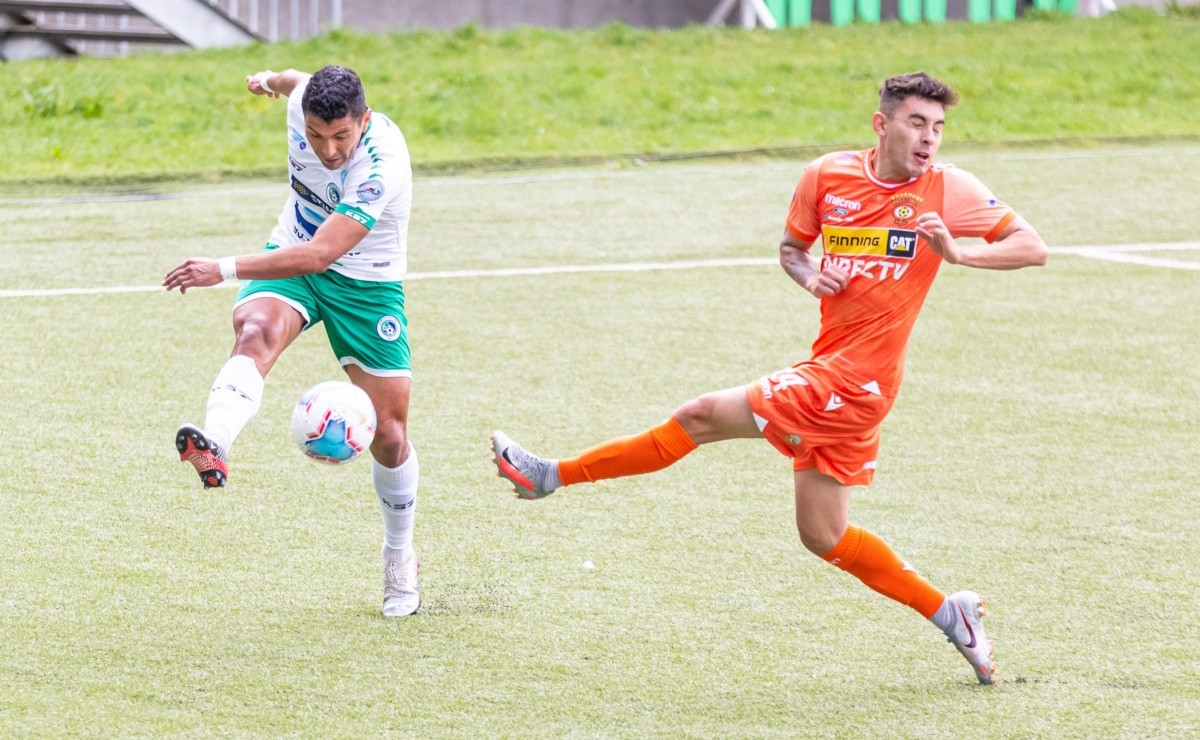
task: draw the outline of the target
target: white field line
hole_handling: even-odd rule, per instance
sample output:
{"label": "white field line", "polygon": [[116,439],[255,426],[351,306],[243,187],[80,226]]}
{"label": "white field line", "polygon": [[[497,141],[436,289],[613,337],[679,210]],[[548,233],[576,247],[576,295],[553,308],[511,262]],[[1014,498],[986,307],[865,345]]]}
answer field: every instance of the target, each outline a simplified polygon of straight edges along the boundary
{"label": "white field line", "polygon": [[[611,170],[600,164],[572,166],[564,165],[559,171],[543,172],[517,169],[518,174],[477,177],[457,176],[416,176],[417,184],[423,186],[495,186],[627,178],[648,174],[689,176],[719,173],[743,173],[767,170],[800,171],[810,158],[795,158],[779,161],[744,164],[689,164],[687,160],[666,160],[645,162],[636,169]],[[226,195],[287,193],[286,183],[264,183],[260,185],[246,185],[165,192],[146,191],[89,195],[0,198],[0,207],[15,205],[140,202],[198,197],[206,198]],[[1046,161],[1068,159],[1107,159],[1129,157],[1179,157],[1200,154],[1200,146],[1181,146],[1172,148],[1086,149],[1059,151],[1048,150],[993,152],[965,151],[945,158],[949,162],[974,162],[982,160],[1025,161]],[[627,158],[613,157],[613,161],[622,161]]]}
{"label": "white field line", "polygon": [[[538,267],[442,271],[410,273],[404,280],[442,280],[486,277],[490,278],[600,272],[635,272],[753,266],[772,266],[778,264],[777,258],[736,258],[689,261],[548,266]],[[1200,242],[1175,242],[1177,243],[1054,247],[1049,250],[1054,254],[1064,254],[1102,260],[1176,269],[1200,270],[1200,261],[1180,261],[1143,256],[1135,253],[1149,251],[1200,251]],[[139,286],[14,290],[0,290],[0,298],[45,297],[79,295],[121,294],[163,291],[162,286]],[[230,282],[215,286],[225,288],[237,287],[238,283]]]}

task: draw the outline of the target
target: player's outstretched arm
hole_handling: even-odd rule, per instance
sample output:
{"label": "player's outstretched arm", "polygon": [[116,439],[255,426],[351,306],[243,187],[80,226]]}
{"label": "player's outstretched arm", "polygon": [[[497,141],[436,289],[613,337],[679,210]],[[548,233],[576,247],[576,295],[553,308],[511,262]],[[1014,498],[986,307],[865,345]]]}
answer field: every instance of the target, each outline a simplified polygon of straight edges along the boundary
{"label": "player's outstretched arm", "polygon": [[977,268],[999,270],[1009,270],[1046,264],[1048,257],[1048,248],[1038,232],[1026,221],[1017,215],[993,242],[989,244],[960,245],[955,240],[939,214],[935,212],[923,214],[917,219],[916,231],[946,262]]}
{"label": "player's outstretched arm", "polygon": [[192,288],[215,286],[227,279],[276,279],[324,272],[338,259],[357,245],[370,232],[364,225],[343,214],[335,213],[325,221],[310,242],[255,254],[220,259],[192,258],[182,263],[167,273],[161,285],[168,291],[178,288],[182,294]]}
{"label": "player's outstretched arm", "polygon": [[846,285],[849,276],[843,271],[831,264],[819,270],[810,253],[813,242],[799,240],[786,229],[780,244],[780,263],[785,272],[804,289],[819,298],[840,292]]}
{"label": "player's outstretched arm", "polygon": [[256,95],[263,95],[274,98],[288,97],[295,88],[307,81],[311,75],[293,69],[289,69],[279,73],[269,70],[265,70],[246,77],[247,90]]}

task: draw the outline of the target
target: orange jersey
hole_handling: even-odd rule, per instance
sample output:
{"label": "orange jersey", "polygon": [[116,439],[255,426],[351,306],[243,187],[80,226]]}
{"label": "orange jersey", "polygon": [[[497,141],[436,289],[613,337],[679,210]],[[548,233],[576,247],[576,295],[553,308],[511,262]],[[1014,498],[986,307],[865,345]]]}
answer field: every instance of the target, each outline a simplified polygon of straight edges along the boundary
{"label": "orange jersey", "polygon": [[881,395],[894,398],[901,382],[908,338],[942,260],[914,231],[918,215],[937,211],[954,237],[981,237],[991,243],[1016,216],[1012,209],[1000,201],[974,176],[951,165],[934,164],[923,176],[898,183],[881,181],[870,168],[874,149],[859,152],[835,152],[816,159],[805,168],[789,209],[787,228],[796,239],[813,243],[820,235],[823,246],[823,266],[831,262],[851,276],[844,290],[821,299],[821,330],[813,345],[812,361],[828,365],[869,387],[875,382]]}

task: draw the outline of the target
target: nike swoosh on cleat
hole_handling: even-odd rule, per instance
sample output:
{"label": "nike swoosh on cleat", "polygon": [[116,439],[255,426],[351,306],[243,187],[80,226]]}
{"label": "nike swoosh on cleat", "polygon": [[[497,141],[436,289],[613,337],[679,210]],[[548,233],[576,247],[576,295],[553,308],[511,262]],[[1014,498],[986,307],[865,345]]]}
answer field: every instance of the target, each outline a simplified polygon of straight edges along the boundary
{"label": "nike swoosh on cleat", "polygon": [[956,604],[956,606],[959,610],[962,617],[964,626],[967,628],[971,641],[963,646],[967,649],[973,649],[976,645],[976,638],[968,620],[967,619],[965,614],[960,606]]}
{"label": "nike swoosh on cleat", "polygon": [[533,483],[523,475],[519,471],[512,463],[507,454],[507,448],[500,453],[500,457],[503,461],[503,464],[499,466],[506,476],[515,483],[531,491],[535,488]]}

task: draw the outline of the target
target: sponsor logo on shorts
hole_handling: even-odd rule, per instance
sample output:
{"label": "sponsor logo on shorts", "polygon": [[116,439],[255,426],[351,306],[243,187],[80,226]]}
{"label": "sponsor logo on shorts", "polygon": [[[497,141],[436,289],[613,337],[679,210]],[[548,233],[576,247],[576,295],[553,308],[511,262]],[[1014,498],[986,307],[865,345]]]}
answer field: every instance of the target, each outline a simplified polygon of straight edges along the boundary
{"label": "sponsor logo on shorts", "polygon": [[795,434],[790,434],[785,438],[789,445],[794,446],[800,446],[803,441],[799,435]]}
{"label": "sponsor logo on shorts", "polygon": [[828,402],[824,410],[827,411],[835,411],[843,407],[844,403],[843,399],[837,394],[831,394]]}
{"label": "sponsor logo on shorts", "polygon": [[380,337],[386,341],[394,341],[400,337],[402,329],[400,321],[394,316],[390,315],[386,315],[377,321],[377,332]]}
{"label": "sponsor logo on shorts", "polygon": [[383,187],[382,183],[376,180],[370,180],[360,185],[357,190],[357,194],[360,200],[367,203],[376,202],[383,194]]}

